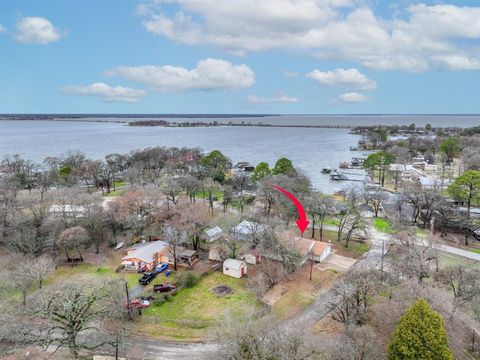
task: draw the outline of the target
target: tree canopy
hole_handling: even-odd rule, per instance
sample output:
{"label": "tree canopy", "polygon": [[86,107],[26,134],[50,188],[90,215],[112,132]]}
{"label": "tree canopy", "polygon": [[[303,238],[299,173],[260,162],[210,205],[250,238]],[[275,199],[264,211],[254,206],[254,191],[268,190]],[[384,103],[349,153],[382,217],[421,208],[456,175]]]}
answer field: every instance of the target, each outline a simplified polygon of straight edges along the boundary
{"label": "tree canopy", "polygon": [[387,359],[390,360],[433,360],[452,360],[454,359],[448,344],[444,321],[440,314],[431,309],[426,300],[421,298],[410,307],[402,316],[391,343],[389,344]]}
{"label": "tree canopy", "polygon": [[256,181],[263,179],[266,176],[271,174],[271,171],[269,167],[268,163],[264,162],[260,162],[255,168],[253,172],[253,179]]}
{"label": "tree canopy", "polygon": [[272,173],[276,175],[281,174],[289,175],[293,175],[297,172],[296,171],[292,163],[292,161],[286,158],[280,158],[276,163],[273,169],[272,168]]}
{"label": "tree canopy", "polygon": [[460,153],[461,151],[460,145],[459,143],[459,139],[455,137],[449,137],[441,143],[439,148],[441,152],[445,154],[446,157],[450,160],[456,155]]}
{"label": "tree canopy", "polygon": [[476,170],[468,170],[460,176],[455,179],[453,183],[450,184],[448,188],[448,192],[454,199],[467,202],[468,212],[470,212],[470,208],[472,204],[478,204],[480,201],[480,171]]}

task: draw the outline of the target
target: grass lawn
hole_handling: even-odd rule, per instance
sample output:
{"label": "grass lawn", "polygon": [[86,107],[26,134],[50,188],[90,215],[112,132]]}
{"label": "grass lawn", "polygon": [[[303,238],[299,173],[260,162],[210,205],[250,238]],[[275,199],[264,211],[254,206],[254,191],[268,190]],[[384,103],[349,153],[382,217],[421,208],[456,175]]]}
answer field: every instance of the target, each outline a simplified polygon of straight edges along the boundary
{"label": "grass lawn", "polygon": [[469,249],[470,251],[475,253],[480,254],[480,249]]}
{"label": "grass lawn", "polygon": [[[137,323],[137,332],[147,335],[173,340],[200,340],[205,339],[218,319],[222,317],[227,310],[233,313],[240,313],[245,308],[259,305],[252,293],[245,288],[246,279],[236,279],[215,271],[200,280],[194,287],[181,290],[168,301],[161,304],[154,304],[145,310]],[[222,284],[229,286],[234,289],[234,293],[223,297],[216,296],[209,290],[214,286]]]}
{"label": "grass lawn", "polygon": [[393,229],[389,220],[384,218],[373,218],[372,221],[374,228],[378,231],[390,234],[394,234],[396,231]]}
{"label": "grass lawn", "polygon": [[[207,199],[208,197],[208,192],[202,191],[200,191],[195,194],[196,198],[201,199]],[[217,201],[219,201],[223,199],[223,193],[219,190],[215,190],[217,191],[213,191],[213,195],[217,198]]]}
{"label": "grass lawn", "polygon": [[104,196],[108,197],[114,197],[123,195],[126,191],[127,190],[122,189],[118,189],[114,191],[112,191]]}
{"label": "grass lawn", "polygon": [[480,270],[480,263],[475,261],[451,254],[443,252],[440,252],[439,263],[440,267],[453,266],[460,265],[465,266],[471,268],[475,268]]}
{"label": "grass lawn", "polygon": [[324,225],[331,226],[339,226],[340,221],[336,218],[326,218],[324,221]]}
{"label": "grass lawn", "polygon": [[[323,230],[323,241],[326,242],[330,240],[332,244],[338,255],[349,257],[357,259],[361,258],[365,252],[367,252],[371,245],[367,242],[361,241],[350,240],[348,248],[345,247],[345,240],[337,241],[337,231]],[[316,235],[316,239],[319,240],[317,237]]]}

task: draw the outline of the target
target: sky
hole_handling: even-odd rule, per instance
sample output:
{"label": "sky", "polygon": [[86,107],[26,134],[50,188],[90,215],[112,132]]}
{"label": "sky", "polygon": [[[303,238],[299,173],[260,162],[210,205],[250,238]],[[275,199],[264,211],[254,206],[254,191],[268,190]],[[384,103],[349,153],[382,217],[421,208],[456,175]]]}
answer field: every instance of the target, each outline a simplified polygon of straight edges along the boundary
{"label": "sky", "polygon": [[443,2],[439,1],[331,0],[91,0],[74,1],[53,0],[2,0],[0,4],[0,113],[268,113],[291,114],[419,114],[423,113],[480,114],[480,6],[477,0]]}

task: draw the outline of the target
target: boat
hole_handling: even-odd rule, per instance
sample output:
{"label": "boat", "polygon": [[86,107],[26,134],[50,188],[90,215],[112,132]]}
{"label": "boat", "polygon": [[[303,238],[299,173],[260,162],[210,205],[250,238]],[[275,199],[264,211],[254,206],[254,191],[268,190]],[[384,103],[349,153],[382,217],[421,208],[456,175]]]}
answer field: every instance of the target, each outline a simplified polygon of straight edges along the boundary
{"label": "boat", "polygon": [[358,151],[359,150],[358,147],[354,146],[350,146],[350,151]]}
{"label": "boat", "polygon": [[332,171],[333,170],[329,167],[325,167],[324,169],[323,167],[321,172],[324,174],[330,174]]}
{"label": "boat", "polygon": [[351,165],[347,162],[343,162],[339,163],[339,168],[344,169],[346,169],[350,168]]}
{"label": "boat", "polygon": [[330,174],[330,179],[336,181],[347,180],[347,177],[341,172],[334,171],[334,172]]}

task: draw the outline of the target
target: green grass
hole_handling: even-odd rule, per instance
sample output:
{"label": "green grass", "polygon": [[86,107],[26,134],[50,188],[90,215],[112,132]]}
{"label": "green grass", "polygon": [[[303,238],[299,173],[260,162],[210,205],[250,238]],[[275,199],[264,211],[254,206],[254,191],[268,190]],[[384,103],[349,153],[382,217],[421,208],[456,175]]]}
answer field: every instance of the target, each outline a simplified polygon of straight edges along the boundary
{"label": "green grass", "polygon": [[[208,192],[202,191],[200,191],[195,194],[196,198],[201,199],[207,199],[208,197]],[[223,199],[223,195],[221,191],[219,190],[215,190],[217,191],[213,191],[213,195],[216,196],[217,200],[218,201]]]}
{"label": "green grass", "polygon": [[126,190],[122,189],[118,189],[114,191],[112,191],[109,193],[104,196],[110,197],[113,197],[122,195],[124,194]]}
{"label": "green grass", "polygon": [[331,226],[339,226],[340,222],[337,218],[326,218],[324,221],[324,225]]}
{"label": "green grass", "polygon": [[[160,304],[155,304],[144,310],[143,314],[138,323],[138,330],[148,335],[179,340],[203,340],[218,320],[222,318],[227,310],[233,313],[241,313],[246,307],[259,306],[253,294],[245,288],[246,279],[236,279],[216,272],[203,277],[193,288],[182,289],[168,301]],[[234,289],[234,294],[222,297],[216,296],[209,290],[213,287],[220,284],[227,285]]]}
{"label": "green grass", "polygon": [[378,231],[386,233],[391,234],[395,233],[395,230],[393,229],[389,220],[384,218],[373,218],[372,220],[374,228]]}
{"label": "green grass", "polygon": [[114,184],[115,188],[122,187],[126,185],[128,183],[124,181],[115,180],[113,184]]}
{"label": "green grass", "polygon": [[469,249],[470,251],[475,253],[480,254],[480,249]]}

